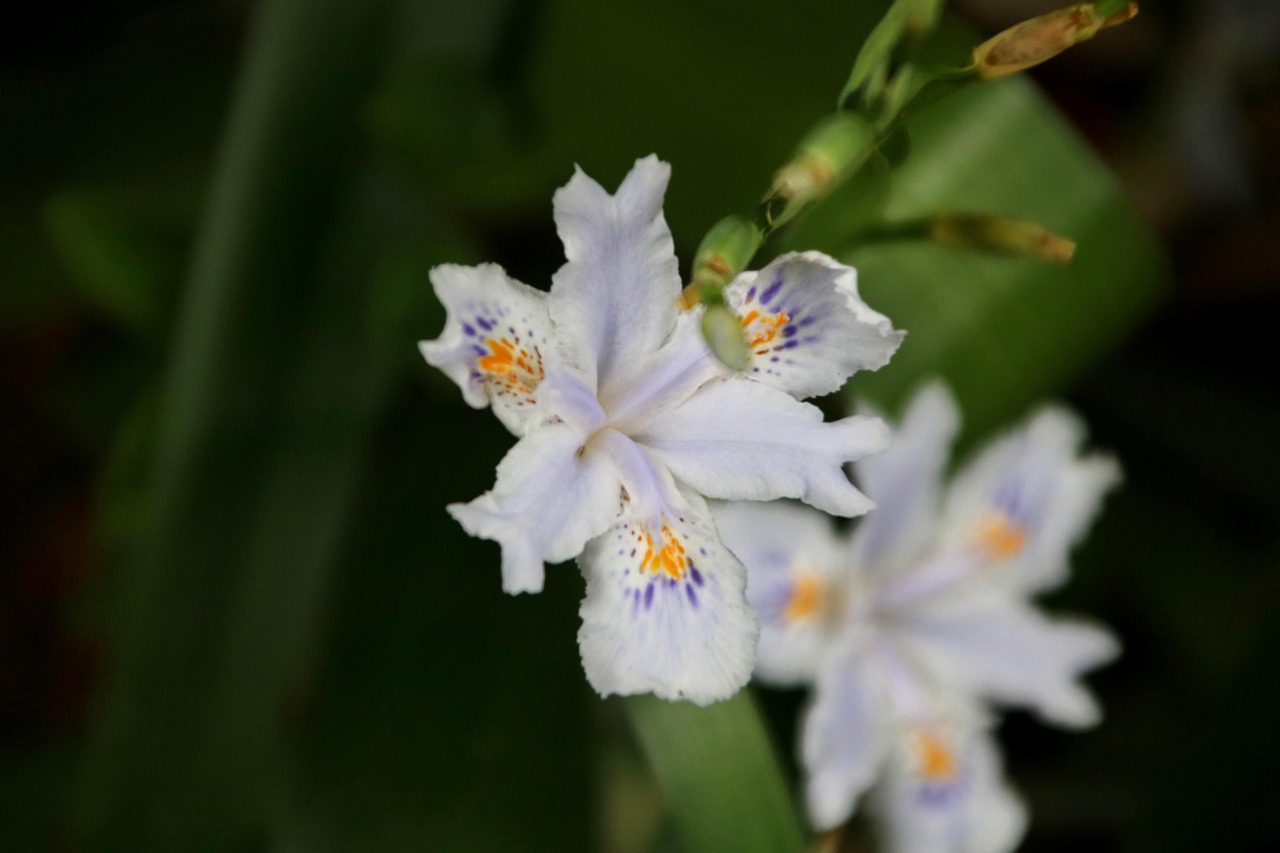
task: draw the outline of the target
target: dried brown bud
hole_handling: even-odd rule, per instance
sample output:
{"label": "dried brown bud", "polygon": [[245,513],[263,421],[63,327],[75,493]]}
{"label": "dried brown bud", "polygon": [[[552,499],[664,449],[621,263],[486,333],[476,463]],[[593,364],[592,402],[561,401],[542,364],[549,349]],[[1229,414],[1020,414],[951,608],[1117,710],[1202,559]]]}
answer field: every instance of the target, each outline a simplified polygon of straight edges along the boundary
{"label": "dried brown bud", "polygon": [[973,56],[978,75],[981,79],[992,80],[1013,74],[1042,63],[1078,43],[1089,39],[1102,29],[1123,23],[1138,15],[1137,3],[1130,3],[1118,12],[1109,16],[1102,16],[1095,11],[1095,4],[1079,4],[1028,20],[996,35],[975,49]]}

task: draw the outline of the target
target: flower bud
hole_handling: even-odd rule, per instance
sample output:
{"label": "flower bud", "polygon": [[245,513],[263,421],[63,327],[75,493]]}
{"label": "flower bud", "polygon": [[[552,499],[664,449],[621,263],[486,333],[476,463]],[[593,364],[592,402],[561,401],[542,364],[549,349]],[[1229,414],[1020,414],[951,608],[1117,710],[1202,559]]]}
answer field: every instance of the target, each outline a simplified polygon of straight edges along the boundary
{"label": "flower bud", "polygon": [[1131,2],[1110,16],[1097,12],[1097,4],[1087,3],[1064,8],[1026,21],[996,35],[976,48],[973,57],[978,75],[982,80],[993,80],[1016,73],[1044,62],[1076,44],[1091,38],[1102,29],[1124,23],[1138,14],[1138,5]]}
{"label": "flower bud", "polygon": [[761,244],[763,236],[755,224],[743,216],[731,215],[721,220],[709,230],[699,246],[692,266],[692,286],[700,291],[707,288],[722,288],[743,270]]}
{"label": "flower bud", "polygon": [[928,231],[930,238],[941,244],[965,250],[1035,258],[1056,263],[1066,263],[1072,258],[1076,243],[1053,233],[1036,223],[985,214],[959,213],[945,213],[937,216],[929,224]]}
{"label": "flower bud", "polygon": [[727,367],[736,371],[744,370],[748,365],[750,355],[743,327],[739,318],[721,301],[707,306],[701,322],[702,334],[713,354]]}
{"label": "flower bud", "polygon": [[792,218],[804,205],[821,197],[831,190],[843,175],[871,151],[875,140],[875,130],[868,120],[854,112],[842,111],[820,122],[801,142],[791,160],[776,173],[773,185],[764,202],[765,217],[770,228],[776,228]]}

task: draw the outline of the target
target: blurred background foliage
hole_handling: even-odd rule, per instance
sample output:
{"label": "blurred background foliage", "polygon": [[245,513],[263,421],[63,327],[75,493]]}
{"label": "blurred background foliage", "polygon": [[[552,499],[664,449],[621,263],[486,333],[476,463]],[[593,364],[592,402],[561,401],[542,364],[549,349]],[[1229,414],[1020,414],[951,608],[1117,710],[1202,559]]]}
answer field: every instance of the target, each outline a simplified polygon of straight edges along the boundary
{"label": "blurred background foliage", "polygon": [[[581,579],[562,566],[538,599],[501,596],[495,546],[463,537],[442,506],[485,490],[509,437],[417,359],[415,340],[435,335],[442,317],[425,281],[433,263],[497,260],[520,279],[543,286],[562,259],[548,200],[576,163],[611,187],[637,157],[654,151],[674,165],[666,213],[683,261],[720,215],[749,209],[800,134],[830,108],[879,3],[576,0],[84,2],[39,9],[0,36],[0,396],[0,838],[4,850],[603,850],[706,849],[666,807],[616,701],[598,702],[581,677],[574,640]],[[922,377],[940,372],[955,384],[967,414],[966,446],[1045,396],[1065,397],[1088,416],[1096,443],[1121,455],[1128,478],[1076,560],[1076,580],[1049,603],[1109,621],[1125,639],[1125,657],[1093,679],[1109,716],[1087,735],[1056,734],[1015,713],[1002,728],[1012,778],[1033,809],[1025,850],[1270,849],[1280,838],[1275,660],[1280,656],[1280,414],[1272,341],[1280,303],[1280,71],[1280,9],[1264,0],[1147,3],[1140,18],[1052,62],[1027,79],[971,89],[913,119],[908,147],[886,153],[768,249],[823,248],[857,264],[866,298],[911,333],[891,366],[851,387],[892,410]],[[1067,267],[961,254],[932,245],[860,241],[870,226],[951,206],[1032,218],[1080,243]],[[930,50],[958,62],[972,39],[1058,5],[1030,0],[964,0]],[[789,764],[798,693],[760,696],[784,763]],[[697,740],[671,717],[641,728],[642,737]]]}

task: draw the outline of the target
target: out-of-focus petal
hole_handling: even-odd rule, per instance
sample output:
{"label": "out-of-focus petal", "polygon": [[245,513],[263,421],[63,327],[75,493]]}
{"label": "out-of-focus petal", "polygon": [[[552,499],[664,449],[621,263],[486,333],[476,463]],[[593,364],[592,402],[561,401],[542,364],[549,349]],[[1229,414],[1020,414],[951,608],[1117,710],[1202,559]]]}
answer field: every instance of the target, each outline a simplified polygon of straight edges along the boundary
{"label": "out-of-focus petal", "polygon": [[1120,481],[1120,469],[1113,459],[1101,454],[1078,455],[1085,428],[1078,418],[1061,408],[1048,408],[1035,415],[1024,428],[1014,430],[993,442],[956,476],[946,498],[940,541],[943,549],[954,550],[976,544],[989,549],[992,559],[1008,562],[1004,570],[1027,592],[1039,592],[1059,585],[1067,578],[1069,551],[1081,539],[1097,513],[1103,496]]}
{"label": "out-of-focus petal", "polygon": [[658,541],[643,526],[627,519],[588,545],[579,562],[589,584],[580,612],[583,621],[578,643],[589,682],[602,695],[652,692],[661,698],[689,700],[702,706],[731,696],[749,681],[758,633],[757,619],[744,597],[745,569],[720,540],[702,499],[686,492],[683,508],[669,507],[662,518]]}
{"label": "out-of-focus petal", "polygon": [[548,307],[561,345],[571,363],[582,370],[592,388],[606,397],[617,375],[658,349],[670,334],[678,311],[675,302],[682,288],[671,236],[661,210],[670,171],[669,165],[652,156],[638,160],[613,196],[579,169],[565,186],[556,191],[553,202],[557,230],[564,245],[567,262],[554,276]]}
{"label": "out-of-focus petal", "polygon": [[637,434],[636,441],[652,449],[678,480],[706,496],[730,500],[770,500],[783,497],[798,498],[833,515],[852,516],[867,512],[874,504],[851,484],[841,467],[844,463],[886,449],[889,431],[879,419],[855,417],[824,424],[821,411],[769,386],[736,377],[707,383],[687,401]]}
{"label": "out-of-focus petal", "polygon": [[737,502],[712,510],[725,543],[746,566],[748,574],[747,597],[762,622],[755,673],[766,683],[785,686],[811,682],[836,637],[846,592],[843,544],[832,528],[829,517],[810,508],[784,502],[757,503]]}
{"label": "out-of-focus petal", "polygon": [[579,453],[582,437],[567,424],[545,424],[517,443],[498,465],[495,488],[467,504],[452,504],[447,508],[469,534],[501,543],[503,587],[508,593],[540,592],[544,579],[544,562],[561,562],[579,554],[588,540],[605,532],[619,515],[621,483],[608,456],[600,453]]}
{"label": "out-of-focus petal", "polygon": [[884,777],[870,799],[885,850],[895,853],[1007,853],[1015,848],[1024,834],[1027,821],[1025,807],[1003,778],[1002,759],[990,734],[977,728],[941,730],[903,728],[896,732],[894,753]]}
{"label": "out-of-focus petal", "polygon": [[437,340],[420,342],[420,350],[427,361],[457,382],[467,403],[477,409],[491,404],[495,413],[514,434],[522,435],[535,411],[539,387],[544,376],[544,360],[549,353],[550,325],[546,304],[546,295],[509,277],[500,267],[491,263],[473,267],[446,264],[431,269],[430,277],[438,297],[448,312],[445,327]]}
{"label": "out-of-focus petal", "polygon": [[942,484],[951,444],[959,427],[959,411],[951,392],[941,382],[931,382],[915,394],[894,434],[890,448],[884,453],[867,457],[854,463],[855,478],[862,489],[876,503],[877,509],[860,522],[853,543],[854,559],[868,570],[882,577],[897,573],[925,555],[936,533]]}
{"label": "out-of-focus petal", "polygon": [[875,370],[886,364],[901,342],[904,333],[894,330],[888,318],[866,306],[858,294],[855,270],[817,251],[782,255],[761,270],[743,273],[724,290],[725,300],[742,321],[751,351],[746,376],[786,391],[799,399],[835,392],[857,370]]}
{"label": "out-of-focus petal", "polygon": [[1051,619],[1010,591],[995,586],[942,597],[906,612],[901,617],[901,634],[909,636],[915,649],[936,679],[963,691],[977,694],[999,703],[1033,709],[1048,722],[1067,727],[1082,727],[1097,723],[1101,713],[1093,697],[1079,681],[1082,674],[1113,659],[1119,652],[1118,642],[1109,631],[1076,619]]}
{"label": "out-of-focus petal", "polygon": [[852,816],[857,800],[875,780],[882,767],[888,746],[884,701],[877,689],[871,660],[854,646],[848,646],[829,658],[818,675],[812,700],[802,723],[801,758],[807,772],[805,796],[811,822],[820,831],[841,825]]}

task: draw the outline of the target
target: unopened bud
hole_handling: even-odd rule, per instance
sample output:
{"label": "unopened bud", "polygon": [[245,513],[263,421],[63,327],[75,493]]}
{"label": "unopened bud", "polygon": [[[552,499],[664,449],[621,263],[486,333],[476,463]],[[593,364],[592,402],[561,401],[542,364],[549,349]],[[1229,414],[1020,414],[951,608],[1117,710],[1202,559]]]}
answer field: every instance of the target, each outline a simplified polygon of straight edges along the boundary
{"label": "unopened bud", "polygon": [[1026,21],[1002,32],[980,45],[974,50],[973,57],[978,75],[982,80],[993,80],[1016,73],[1044,62],[1076,44],[1091,38],[1102,29],[1123,23],[1138,15],[1138,4],[1130,2],[1118,11],[1109,15],[1100,13],[1096,8],[1102,4],[1085,3],[1065,8]]}
{"label": "unopened bud", "polygon": [[680,298],[681,307],[687,309],[700,302],[714,302],[716,294],[745,268],[763,241],[763,236],[757,226],[745,217],[733,215],[721,220],[709,230],[699,246],[692,267],[691,284],[686,287]]}
{"label": "unopened bud", "polygon": [[842,111],[822,121],[802,140],[791,160],[776,173],[772,187],[764,202],[765,214],[769,227],[776,228],[794,216],[806,204],[823,196],[832,189],[850,168],[867,156],[874,146],[875,130],[868,120],[854,112]]}
{"label": "unopened bud", "polygon": [[701,321],[701,331],[712,353],[727,367],[735,371],[744,370],[748,365],[750,355],[744,330],[741,321],[724,303],[719,303],[708,305]]}
{"label": "unopened bud", "polygon": [[1035,258],[1056,263],[1067,263],[1073,255],[1076,243],[1053,233],[1035,223],[1000,216],[966,213],[946,213],[939,215],[930,222],[928,232],[930,237],[938,243],[958,249]]}

